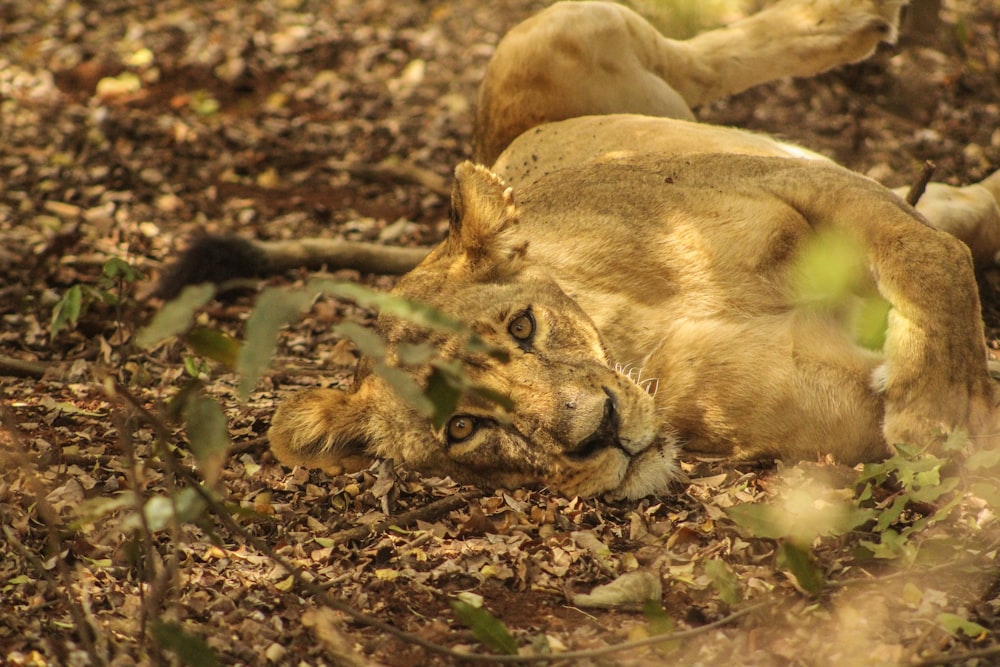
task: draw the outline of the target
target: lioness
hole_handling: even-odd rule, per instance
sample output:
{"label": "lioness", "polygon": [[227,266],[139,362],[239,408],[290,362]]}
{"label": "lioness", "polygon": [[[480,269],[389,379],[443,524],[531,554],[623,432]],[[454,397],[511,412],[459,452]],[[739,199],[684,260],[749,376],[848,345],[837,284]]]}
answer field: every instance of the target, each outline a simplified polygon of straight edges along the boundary
{"label": "lioness", "polygon": [[[1000,176],[962,190],[934,184],[923,202],[932,224],[890,190],[799,148],[738,130],[695,124],[690,107],[778,76],[810,74],[867,56],[880,40],[893,39],[901,2],[870,0],[787,0],[732,26],[680,42],[665,39],[640,17],[621,6],[600,2],[558,3],[512,30],[497,48],[480,92],[474,151],[479,164],[465,163],[456,168],[450,236],[399,282],[394,292],[435,306],[465,322],[487,342],[508,352],[510,362],[464,348],[458,336],[423,331],[403,320],[381,314],[375,326],[394,350],[404,343],[430,341],[445,355],[462,359],[470,379],[512,399],[513,410],[473,394],[463,397],[441,429],[400,398],[363,360],[352,390],[315,389],[290,396],[275,413],[269,435],[274,453],[285,463],[350,469],[372,455],[391,457],[418,469],[488,486],[543,484],[568,494],[636,497],[664,491],[677,476],[676,447],[737,458],[834,459],[850,464],[886,456],[894,442],[930,444],[960,428],[979,438],[992,433],[994,406],[970,247],[934,226],[953,230],[986,262],[1000,248]],[[878,293],[891,304],[883,349],[873,352],[855,344],[838,309],[803,304],[791,284],[799,256],[813,237],[834,232],[861,248],[864,275],[854,287],[859,294]],[[410,371],[424,382],[431,371],[424,365]]]}

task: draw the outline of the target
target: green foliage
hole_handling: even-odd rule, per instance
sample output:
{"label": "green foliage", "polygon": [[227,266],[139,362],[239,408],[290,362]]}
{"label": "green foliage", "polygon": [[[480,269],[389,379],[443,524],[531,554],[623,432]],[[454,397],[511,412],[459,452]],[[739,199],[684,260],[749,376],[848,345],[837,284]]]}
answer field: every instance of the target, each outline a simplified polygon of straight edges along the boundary
{"label": "green foliage", "polygon": [[141,271],[119,258],[111,258],[102,265],[102,273],[97,285],[76,284],[67,289],[55,306],[50,323],[50,340],[54,340],[62,330],[75,327],[93,304],[98,303],[116,307],[122,305],[128,287],[144,277]]}
{"label": "green foliage", "polygon": [[950,613],[940,613],[936,619],[937,623],[951,635],[957,637],[961,634],[973,638],[979,637],[989,632],[987,628],[977,623],[968,620],[958,615]]}
{"label": "green foliage", "polygon": [[[462,323],[428,306],[394,295],[376,291],[353,283],[316,279],[300,290],[270,289],[262,292],[246,326],[245,343],[239,354],[236,369],[241,374],[240,391],[246,397],[269,365],[275,349],[278,330],[298,319],[320,293],[350,300],[360,305],[408,320],[418,326],[460,336],[467,351],[486,354],[502,360],[507,360],[506,353],[488,345]],[[489,389],[470,382],[464,372],[460,362],[440,358],[432,344],[414,344],[402,346],[394,357],[375,332],[350,322],[345,322],[334,327],[335,332],[352,340],[374,363],[373,370],[418,411],[440,425],[448,418],[462,393],[470,393],[512,409],[509,398]],[[430,385],[423,389],[404,368],[424,364],[431,365]]]}
{"label": "green foliage", "polygon": [[[946,519],[962,499],[958,493],[949,499],[945,498],[959,487],[960,479],[956,476],[942,476],[942,469],[948,464],[948,460],[912,447],[899,445],[895,455],[884,461],[865,465],[856,482],[862,489],[858,498],[859,504],[873,508],[878,515],[872,530],[879,540],[864,540],[860,543],[876,558],[900,560],[905,563],[913,562],[918,552],[911,539],[927,527]],[[899,491],[882,503],[873,502],[873,488],[891,481],[898,485]],[[933,514],[913,519],[906,516],[906,510],[914,504],[934,504]],[[953,436],[944,447],[945,452],[960,449],[965,445],[965,435],[960,433]]]}
{"label": "green foliage", "polygon": [[182,413],[185,421],[192,451],[203,479],[210,485],[216,484],[231,446],[225,415],[216,401],[198,392],[190,392],[187,397]]}
{"label": "green foliage", "polygon": [[817,537],[842,535],[872,518],[872,511],[858,507],[851,501],[824,498],[824,494],[814,493],[815,489],[805,485],[789,489],[786,495],[775,503],[747,503],[727,508],[726,512],[734,522],[756,537],[772,539],[786,539],[806,549]]}
{"label": "green foliage", "polygon": [[836,231],[822,230],[804,244],[797,257],[791,275],[791,287],[797,301],[802,305],[832,313],[842,320],[858,345],[875,350],[881,349],[885,341],[891,305],[876,292],[871,284],[864,249],[856,240]]}
{"label": "green foliage", "polygon": [[823,573],[817,565],[809,549],[798,545],[792,541],[782,541],[779,545],[776,561],[777,567],[791,573],[802,590],[813,595],[818,594],[822,589],[824,582]]}
{"label": "green foliage", "polygon": [[168,528],[174,521],[178,524],[192,522],[201,517],[205,509],[205,503],[203,497],[194,489],[185,487],[172,496],[155,495],[149,498],[143,506],[142,517],[137,513],[132,513],[126,516],[120,523],[120,529],[124,532],[128,532],[147,529],[151,534]]}
{"label": "green foliage", "polygon": [[503,623],[482,606],[482,597],[469,593],[461,593],[449,603],[455,616],[472,631],[473,636],[485,645],[498,653],[517,655],[517,644]]}
{"label": "green foliage", "polygon": [[159,647],[174,654],[181,663],[190,667],[217,667],[221,665],[215,653],[204,640],[184,630],[180,623],[165,621],[154,621],[151,626],[152,636]]}
{"label": "green foliage", "polygon": [[[642,612],[647,620],[647,628],[650,636],[667,635],[677,631],[676,624],[666,611],[658,600],[649,599],[643,603]],[[679,640],[665,640],[664,642],[656,644],[654,648],[658,654],[664,655],[678,649],[680,645]]]}
{"label": "green foliage", "polygon": [[67,326],[75,327],[84,310],[83,287],[78,284],[70,287],[63,295],[54,308],[50,324],[50,339],[54,340],[60,331]]}
{"label": "green foliage", "polygon": [[[817,594],[823,587],[823,574],[816,564],[811,551],[816,540],[821,537],[843,535],[872,518],[871,510],[860,508],[843,495],[807,478],[787,480],[775,503],[747,503],[727,508],[726,512],[735,523],[754,536],[779,541],[775,566],[792,574],[800,588],[811,594]],[[706,571],[722,594],[731,597],[738,592],[738,585],[725,576],[722,564],[714,566],[711,573],[706,563]]]}
{"label": "green foliage", "polygon": [[207,283],[185,287],[177,298],[165,304],[163,308],[155,315],[151,323],[139,331],[136,337],[136,344],[143,348],[149,348],[163,340],[187,332],[193,325],[195,312],[209,301],[215,294],[215,286]]}
{"label": "green foliage", "polygon": [[742,598],[742,591],[737,576],[723,560],[714,558],[705,561],[705,572],[718,592],[721,600],[730,605],[736,605]]}

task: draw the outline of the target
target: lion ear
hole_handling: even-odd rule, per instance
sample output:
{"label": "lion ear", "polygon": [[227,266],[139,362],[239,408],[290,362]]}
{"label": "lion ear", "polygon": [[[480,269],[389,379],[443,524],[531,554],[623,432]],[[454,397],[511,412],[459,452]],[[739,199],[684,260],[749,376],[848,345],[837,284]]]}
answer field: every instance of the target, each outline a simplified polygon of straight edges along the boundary
{"label": "lion ear", "polygon": [[455,171],[455,179],[452,191],[452,202],[448,243],[448,255],[464,255],[469,269],[474,272],[501,269],[515,272],[519,260],[524,256],[528,245],[524,242],[516,243],[509,232],[519,222],[513,192],[500,177],[485,167],[468,161],[458,165]]}
{"label": "lion ear", "polygon": [[271,448],[278,460],[287,465],[300,465],[321,468],[333,474],[358,471],[368,466],[373,458],[368,453],[370,414],[370,404],[367,397],[366,384],[362,383],[358,391],[350,393],[334,389],[319,389],[302,391],[285,400],[274,414],[268,434]]}

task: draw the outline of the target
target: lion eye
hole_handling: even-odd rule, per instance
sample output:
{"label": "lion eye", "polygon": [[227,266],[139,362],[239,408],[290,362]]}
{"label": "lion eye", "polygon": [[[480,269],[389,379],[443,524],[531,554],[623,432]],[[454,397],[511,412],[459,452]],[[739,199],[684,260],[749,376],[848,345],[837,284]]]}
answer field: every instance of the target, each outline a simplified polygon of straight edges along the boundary
{"label": "lion eye", "polygon": [[513,319],[509,325],[508,330],[511,336],[519,341],[526,342],[531,340],[535,332],[535,321],[530,311],[525,311]]}
{"label": "lion eye", "polygon": [[461,415],[450,418],[446,430],[449,441],[454,442],[460,442],[470,437],[477,430],[477,422],[475,418],[467,415]]}

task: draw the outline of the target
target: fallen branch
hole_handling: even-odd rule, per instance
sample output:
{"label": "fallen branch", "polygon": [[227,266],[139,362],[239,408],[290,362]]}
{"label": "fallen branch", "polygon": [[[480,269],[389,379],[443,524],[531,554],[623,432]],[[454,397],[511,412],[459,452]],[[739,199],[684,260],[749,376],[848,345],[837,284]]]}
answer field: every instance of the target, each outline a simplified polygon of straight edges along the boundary
{"label": "fallen branch", "polygon": [[42,378],[48,368],[48,366],[39,362],[34,362],[11,357],[4,355],[0,355],[0,375],[19,377],[30,377],[38,379]]}
{"label": "fallen branch", "polygon": [[422,168],[411,162],[397,158],[391,157],[374,164],[331,160],[326,162],[327,166],[333,169],[345,171],[352,176],[368,179],[388,178],[417,184],[431,191],[446,197],[450,196],[451,189],[448,181],[435,172]]}
{"label": "fallen branch", "polygon": [[912,206],[916,206],[925,191],[928,184],[936,168],[935,163],[927,159],[923,164],[921,171],[917,179],[911,187],[906,196],[906,201]]}

